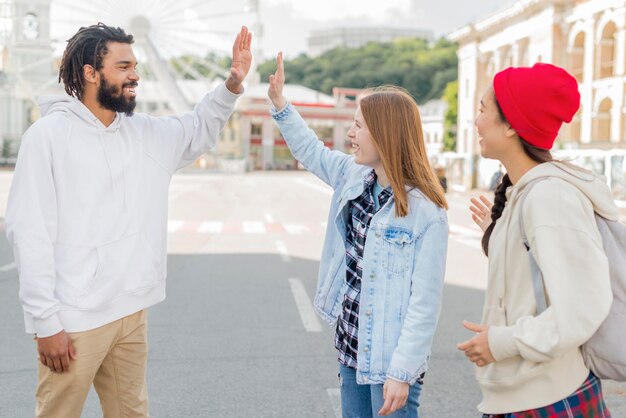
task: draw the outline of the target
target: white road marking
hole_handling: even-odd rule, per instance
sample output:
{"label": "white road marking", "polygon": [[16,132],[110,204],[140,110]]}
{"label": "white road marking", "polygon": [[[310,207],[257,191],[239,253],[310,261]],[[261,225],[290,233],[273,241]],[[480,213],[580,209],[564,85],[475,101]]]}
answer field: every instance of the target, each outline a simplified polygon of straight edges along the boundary
{"label": "white road marking", "polygon": [[450,233],[463,235],[476,236],[482,236],[482,233],[478,227],[474,228],[470,228],[454,224],[449,224],[449,229]]}
{"label": "white road marking", "polygon": [[312,182],[314,181],[298,178],[294,181],[309,188],[329,195],[332,195],[333,191],[330,187],[321,182]]}
{"label": "white road marking", "polygon": [[322,327],[313,309],[311,301],[301,280],[294,278],[289,278],[289,282],[292,293],[304,327],[307,332],[322,332]]}
{"label": "white road marking", "polygon": [[15,262],[11,262],[13,263],[10,263],[1,267],[0,268],[0,272],[4,272],[12,270],[16,268],[16,266]]}
{"label": "white road marking", "polygon": [[342,418],[341,406],[341,402],[340,389],[336,388],[327,388],[327,392],[335,417],[336,418]]}
{"label": "white road marking", "polygon": [[175,220],[168,220],[168,233],[173,233],[180,229],[184,223],[183,221]]}
{"label": "white road marking", "polygon": [[197,230],[198,233],[205,234],[218,234],[222,232],[223,228],[223,223],[221,222],[214,221],[210,222],[206,221],[207,222],[202,222]]}
{"label": "white road marking", "polygon": [[289,262],[291,261],[291,257],[289,255],[287,248],[283,242],[276,239],[275,244],[277,250],[284,262]]}
{"label": "white road marking", "polygon": [[245,234],[262,234],[266,232],[266,230],[265,226],[262,222],[258,222],[249,221],[245,222],[242,222],[242,232]]}
{"label": "white road marking", "polygon": [[310,232],[307,226],[299,224],[283,224],[283,226],[288,234],[296,235],[304,233]]}

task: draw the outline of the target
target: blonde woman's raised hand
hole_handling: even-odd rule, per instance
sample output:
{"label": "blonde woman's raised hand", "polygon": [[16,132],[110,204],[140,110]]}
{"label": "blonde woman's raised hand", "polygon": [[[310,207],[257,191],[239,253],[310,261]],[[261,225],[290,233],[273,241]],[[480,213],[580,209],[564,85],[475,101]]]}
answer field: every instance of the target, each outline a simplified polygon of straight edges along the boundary
{"label": "blonde woman's raised hand", "polygon": [[491,217],[491,212],[493,205],[493,203],[483,195],[479,195],[479,199],[471,198],[470,200],[472,204],[469,208],[472,213],[472,218],[475,223],[480,227],[483,232],[489,227],[492,222]]}
{"label": "blonde woman's raised hand", "polygon": [[235,39],[232,52],[233,54],[229,77],[226,81],[226,85],[229,90],[234,93],[242,93],[242,86],[241,86],[251,67],[252,61],[251,44],[252,38],[252,34],[248,32],[248,28],[242,25],[242,29]]}
{"label": "blonde woman's raised hand", "polygon": [[282,52],[279,52],[277,56],[277,69],[275,73],[269,76],[269,82],[268,95],[274,106],[275,110],[280,110],[284,108],[286,101],[283,95],[283,89],[285,81],[283,59]]}

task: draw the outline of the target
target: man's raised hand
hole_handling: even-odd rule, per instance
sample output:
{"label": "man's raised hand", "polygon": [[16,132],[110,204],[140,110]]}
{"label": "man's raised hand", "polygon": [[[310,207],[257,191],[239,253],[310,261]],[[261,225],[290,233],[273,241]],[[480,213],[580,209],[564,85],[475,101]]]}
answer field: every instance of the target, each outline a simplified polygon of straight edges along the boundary
{"label": "man's raised hand", "polygon": [[226,86],[232,93],[240,93],[242,89],[241,85],[250,70],[252,62],[251,44],[252,38],[252,34],[248,32],[248,28],[244,25],[237,36],[233,45],[233,60],[230,70],[230,74],[226,82]]}

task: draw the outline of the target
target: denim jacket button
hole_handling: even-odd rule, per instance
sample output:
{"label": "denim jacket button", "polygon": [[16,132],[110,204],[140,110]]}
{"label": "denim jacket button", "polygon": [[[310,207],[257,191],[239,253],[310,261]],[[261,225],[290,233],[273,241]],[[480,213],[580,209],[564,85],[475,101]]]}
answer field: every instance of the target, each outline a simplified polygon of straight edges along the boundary
{"label": "denim jacket button", "polygon": [[377,238],[380,238],[381,236],[380,232],[376,232],[375,235]]}
{"label": "denim jacket button", "polygon": [[369,381],[369,378],[368,377],[364,377],[364,381],[367,382]]}
{"label": "denim jacket button", "polygon": [[370,309],[369,309],[366,311],[366,315],[369,316],[373,315],[372,314],[372,310]]}
{"label": "denim jacket button", "polygon": [[369,348],[368,347],[364,347],[364,352],[368,352],[369,350]]}

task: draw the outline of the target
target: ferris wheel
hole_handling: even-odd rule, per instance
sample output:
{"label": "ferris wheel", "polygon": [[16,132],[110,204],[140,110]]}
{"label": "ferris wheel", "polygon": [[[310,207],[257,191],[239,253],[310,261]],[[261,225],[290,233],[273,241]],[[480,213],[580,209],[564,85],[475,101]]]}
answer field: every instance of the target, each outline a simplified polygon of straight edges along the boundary
{"label": "ferris wheel", "polygon": [[55,48],[64,47],[66,40],[82,26],[99,22],[121,27],[134,35],[135,40],[134,49],[140,64],[140,71],[145,79],[152,79],[158,82],[159,88],[167,97],[171,108],[176,112],[189,110],[191,104],[182,95],[177,79],[197,80],[223,78],[228,74],[228,64],[224,57],[230,57],[233,38],[243,24],[260,35],[259,0],[231,0],[227,2],[219,0],[112,0],[105,2],[98,1],[52,0],[51,5],[51,35]]}
{"label": "ferris wheel", "polygon": [[[261,30],[259,11],[259,0],[230,0],[226,2],[219,0],[111,0],[105,1],[87,0],[79,2],[67,0],[36,1],[35,3],[49,3],[49,18],[38,23],[36,14],[25,16],[11,16],[12,10],[18,10],[17,4],[30,3],[23,0],[0,0],[0,26],[4,26],[4,33],[11,33],[11,27],[19,26],[25,39],[38,37],[37,31],[44,27],[49,30],[50,45],[56,57],[60,57],[68,39],[81,27],[102,22],[110,26],[118,26],[133,34],[135,41],[133,48],[139,62],[139,72],[143,79],[157,82],[160,93],[167,99],[170,108],[176,112],[188,110],[191,106],[181,90],[179,80],[213,80],[227,76],[233,40],[242,25],[248,26],[255,34],[255,45],[259,45]],[[4,36],[3,54],[11,54],[11,38]],[[16,74],[17,78],[27,82],[27,78]]]}

